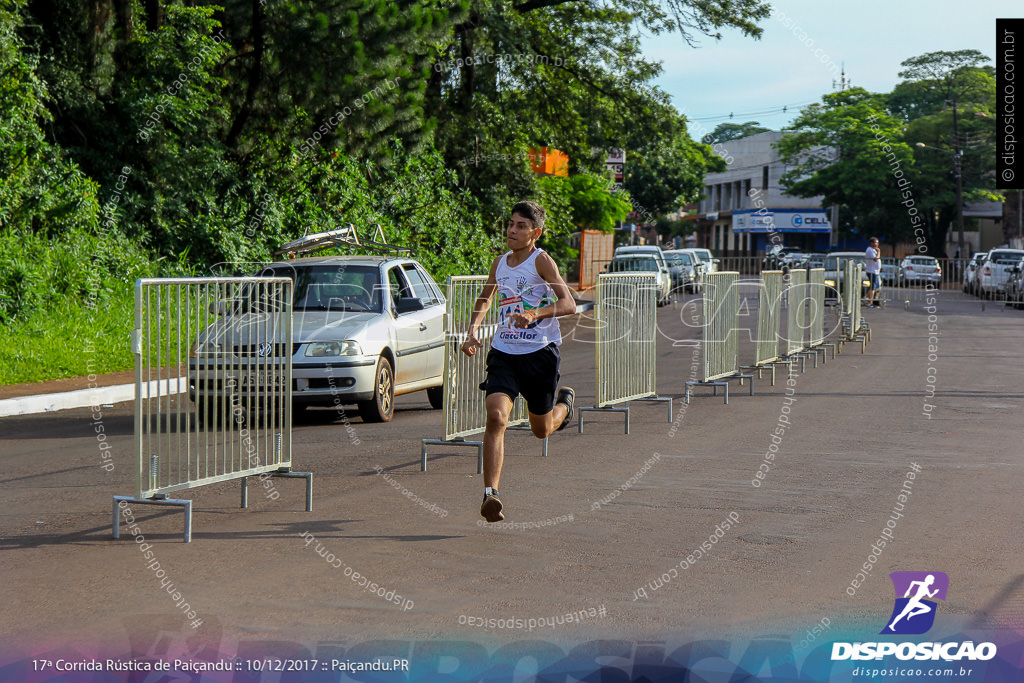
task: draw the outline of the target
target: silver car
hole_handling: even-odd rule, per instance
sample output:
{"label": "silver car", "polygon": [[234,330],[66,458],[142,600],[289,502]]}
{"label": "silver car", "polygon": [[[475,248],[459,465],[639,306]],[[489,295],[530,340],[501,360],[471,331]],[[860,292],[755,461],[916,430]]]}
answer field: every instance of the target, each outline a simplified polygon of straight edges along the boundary
{"label": "silver car", "polygon": [[[393,418],[395,396],[425,389],[432,407],[442,408],[445,297],[421,264],[409,258],[381,256],[325,256],[273,262],[260,270],[259,277],[289,277],[294,281],[292,362],[293,376],[292,396],[294,407],[356,404],[364,422],[387,422]],[[208,368],[212,362],[228,367],[233,361],[223,353],[246,353],[234,335],[247,326],[247,320],[266,313],[228,304],[219,319],[198,337],[190,363],[190,378],[195,378],[190,393],[197,405],[213,402],[203,378],[223,375],[223,368]]]}
{"label": "silver car", "polygon": [[942,276],[941,264],[934,256],[905,256],[899,267],[898,277],[903,284],[941,284]]}
{"label": "silver car", "polygon": [[987,258],[988,252],[976,252],[972,257],[967,264],[964,270],[962,286],[963,293],[974,294],[977,287],[977,272],[979,267]]}
{"label": "silver car", "polygon": [[880,268],[880,279],[883,284],[893,286],[899,285],[900,262],[898,258],[892,257],[881,257]]}
{"label": "silver car", "polygon": [[691,253],[673,250],[664,251],[664,256],[669,265],[670,273],[672,277],[674,289],[683,288],[690,293],[696,293],[699,287],[697,261]]}

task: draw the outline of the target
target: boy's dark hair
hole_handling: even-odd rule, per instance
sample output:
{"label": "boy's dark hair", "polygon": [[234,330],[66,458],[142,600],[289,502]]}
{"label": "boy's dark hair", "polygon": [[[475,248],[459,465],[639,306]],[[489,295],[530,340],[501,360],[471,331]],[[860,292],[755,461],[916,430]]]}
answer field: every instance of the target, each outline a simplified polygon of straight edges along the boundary
{"label": "boy's dark hair", "polygon": [[519,201],[512,207],[511,214],[518,213],[532,222],[535,229],[543,229],[545,225],[546,211],[540,205],[533,201]]}

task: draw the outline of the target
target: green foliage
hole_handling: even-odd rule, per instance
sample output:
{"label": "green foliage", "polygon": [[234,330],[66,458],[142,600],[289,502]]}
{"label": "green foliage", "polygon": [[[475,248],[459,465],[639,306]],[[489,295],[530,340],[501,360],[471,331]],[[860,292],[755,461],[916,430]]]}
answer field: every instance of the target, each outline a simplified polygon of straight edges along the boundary
{"label": "green foliage", "polygon": [[736,124],[727,122],[719,123],[711,133],[704,136],[702,142],[709,144],[715,144],[743,138],[764,132],[769,132],[771,129],[760,126],[758,122],[754,121],[741,124]]}
{"label": "green foliage", "polygon": [[[616,5],[541,0],[424,2],[420,0],[342,0],[332,4],[271,0],[223,0],[222,6],[179,0],[94,4],[0,0],[0,301],[0,326],[15,341],[41,335],[55,363],[37,375],[19,369],[3,379],[81,372],[70,337],[87,329],[89,318],[112,320],[102,344],[116,350],[110,369],[124,365],[119,334],[130,311],[130,285],[136,277],[186,272],[249,273],[285,240],[353,222],[367,235],[378,222],[393,243],[410,246],[435,277],[484,271],[503,243],[503,223],[514,200],[533,197],[544,203],[551,217],[543,245],[564,265],[576,256],[565,240],[581,226],[607,230],[630,212],[656,213],[700,191],[695,179],[716,159],[686,137],[685,124],[663,92],[649,85],[661,66],[642,58],[639,31],[676,31],[688,42],[730,26],[754,37],[771,9],[761,1],[634,0]],[[603,149],[633,149],[637,173],[658,181],[634,189],[636,204],[605,181]],[[539,179],[530,168],[529,151],[547,145],[570,155],[572,178]],[[22,369],[46,362],[19,341],[4,364]]]}
{"label": "green foliage", "polygon": [[655,228],[659,234],[671,237],[681,236],[685,236],[694,232],[696,225],[694,221],[686,221],[677,219],[673,219],[666,216],[660,216],[655,222]]}
{"label": "green foliage", "polygon": [[[609,232],[613,230],[617,221],[624,220],[632,209],[628,198],[614,192],[612,182],[604,176],[588,173],[578,173],[568,177],[550,176],[541,179],[540,184],[553,205],[563,205],[562,201],[553,197],[562,197],[569,210],[569,221],[573,227],[573,231],[584,229],[593,229]],[[561,218],[558,224],[565,225]]]}
{"label": "green foliage", "polygon": [[687,135],[681,134],[664,145],[646,145],[630,152],[628,171],[623,185],[632,197],[632,211],[637,214],[639,223],[651,223],[656,215],[676,211],[682,205],[699,200],[704,188],[704,177],[709,171],[724,170],[724,162],[714,154],[708,145],[695,142]]}
{"label": "green foliage", "polygon": [[[768,4],[752,1],[714,3],[642,0],[626,3],[593,3],[530,1],[515,3],[487,0],[473,3],[467,19],[455,25],[449,40],[441,44],[436,64],[439,74],[428,83],[428,104],[438,123],[437,142],[450,164],[465,169],[460,179],[476,196],[487,199],[494,184],[507,186],[514,197],[537,193],[523,160],[532,146],[552,146],[568,154],[572,171],[603,172],[604,154],[593,149],[626,148],[630,154],[641,149],[671,149],[685,133],[685,124],[665,93],[649,84],[661,71],[661,66],[643,57],[639,31],[677,31],[688,41],[696,34],[717,35],[716,29],[729,25],[754,36],[760,33],[755,22],[768,16]],[[688,187],[668,181],[670,195],[686,195]],[[652,212],[665,201],[650,202]],[[473,166],[467,169],[465,159],[473,159]]]}

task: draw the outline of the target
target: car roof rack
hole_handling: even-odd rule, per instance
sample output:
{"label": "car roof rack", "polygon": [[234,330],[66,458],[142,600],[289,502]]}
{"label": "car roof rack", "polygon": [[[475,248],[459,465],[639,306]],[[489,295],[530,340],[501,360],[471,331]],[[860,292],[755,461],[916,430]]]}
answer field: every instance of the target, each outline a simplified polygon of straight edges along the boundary
{"label": "car roof rack", "polygon": [[276,257],[281,255],[291,258],[311,254],[334,248],[354,247],[382,254],[392,254],[411,253],[411,248],[388,244],[382,226],[378,223],[373,224],[374,228],[373,238],[368,240],[360,240],[356,226],[350,223],[340,228],[328,231],[309,234],[309,227],[301,238],[284,244],[272,254]]}

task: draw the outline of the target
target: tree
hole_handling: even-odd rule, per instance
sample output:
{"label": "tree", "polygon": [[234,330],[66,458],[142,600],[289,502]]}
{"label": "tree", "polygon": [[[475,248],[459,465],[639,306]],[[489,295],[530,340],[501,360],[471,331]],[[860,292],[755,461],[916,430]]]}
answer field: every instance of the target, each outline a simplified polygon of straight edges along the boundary
{"label": "tree", "polygon": [[46,130],[53,122],[47,85],[39,75],[40,59],[21,38],[23,3],[0,0],[0,107],[4,121],[0,138],[0,323],[24,320],[36,310],[66,299],[75,307],[86,301],[98,306],[113,286],[148,270],[142,253],[107,221],[114,211],[100,210],[100,187],[58,145],[47,139]]}
{"label": "tree", "polygon": [[680,135],[667,145],[657,146],[647,145],[635,150],[629,150],[624,186],[632,198],[633,210],[641,216],[641,222],[652,222],[656,216],[675,211],[682,205],[697,201],[703,192],[705,175],[709,172],[725,171],[726,166],[723,160],[712,152],[708,145],[695,142],[686,135]]}
{"label": "tree", "polygon": [[995,83],[991,67],[980,66],[989,59],[974,49],[953,52],[933,52],[905,60],[899,77],[907,79],[895,88],[890,98],[893,109],[907,117],[905,139],[914,149],[916,161],[913,174],[922,215],[925,244],[930,254],[945,256],[948,231],[957,218],[956,167],[960,170],[964,202],[1000,198],[992,190],[994,183],[990,175],[995,151],[994,130],[991,124],[978,118],[975,114],[987,115],[994,109]]}
{"label": "tree", "polygon": [[[718,3],[642,0],[611,4],[578,3],[565,0],[529,0],[515,3],[489,0],[474,3],[467,18],[456,25],[450,41],[443,45],[428,88],[428,110],[438,113],[437,143],[452,164],[475,159],[461,180],[478,196],[489,194],[489,188],[507,178],[511,184],[528,187],[533,181],[521,161],[531,146],[553,146],[569,154],[573,171],[603,172],[603,153],[593,153],[595,149],[671,146],[684,129],[666,94],[648,84],[662,68],[644,58],[640,49],[638,26],[653,32],[678,31],[689,42],[698,34],[718,36],[716,30],[729,25],[755,37],[761,33],[755,22],[769,15],[766,3],[728,0]],[[630,144],[641,135],[643,144]]]}
{"label": "tree", "polygon": [[758,122],[754,121],[741,124],[736,124],[725,122],[721,123],[710,133],[704,136],[701,141],[707,144],[715,144],[735,140],[770,131],[770,129],[760,126]]}
{"label": "tree", "polygon": [[910,148],[902,139],[901,121],[886,113],[885,98],[857,87],[823,96],[822,103],[808,106],[792,125],[790,132],[774,145],[790,169],[781,180],[788,194],[803,197],[822,195],[824,205],[838,204],[848,209],[842,213],[857,216],[852,230],[862,236],[872,233],[890,241],[905,239],[914,232],[903,204],[908,170],[914,159]]}

